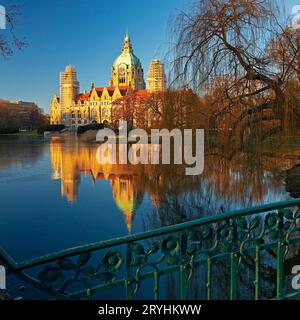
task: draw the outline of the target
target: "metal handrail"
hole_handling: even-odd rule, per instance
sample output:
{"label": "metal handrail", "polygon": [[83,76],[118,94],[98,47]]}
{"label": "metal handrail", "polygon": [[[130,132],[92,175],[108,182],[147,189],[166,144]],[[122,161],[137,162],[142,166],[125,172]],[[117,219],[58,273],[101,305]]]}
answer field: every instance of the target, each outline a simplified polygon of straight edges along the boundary
{"label": "metal handrail", "polygon": [[300,205],[300,199],[295,199],[293,200],[289,200],[257,206],[245,209],[236,210],[231,212],[203,218],[200,218],[174,225],[162,227],[157,229],[131,235],[93,243],[79,246],[59,251],[36,258],[31,259],[21,262],[16,262],[5,250],[0,247],[0,255],[7,264],[15,270],[22,270],[67,257],[106,248],[120,245],[158,236],[160,236],[175,232],[182,231],[182,230],[220,221],[230,218],[234,218],[281,209],[283,208],[296,206]]}
{"label": "metal handrail", "polygon": [[[229,289],[230,299],[235,300],[239,297],[238,280],[240,264],[243,259],[252,255],[252,269],[255,275],[254,287],[256,300],[261,297],[261,283],[268,280],[264,279],[260,272],[263,262],[264,253],[271,253],[277,268],[271,267],[273,273],[276,277],[275,285],[276,289],[276,299],[297,298],[300,293],[286,292],[284,269],[284,263],[291,259],[287,255],[289,247],[300,243],[300,199],[295,199],[248,208],[197,219],[136,234],[97,242],[62,250],[20,262],[16,262],[4,249],[0,247],[0,261],[10,269],[13,274],[37,288],[59,299],[68,299],[88,297],[115,287],[124,286],[126,294],[126,299],[131,299],[137,294],[141,282],[147,279],[154,279],[153,289],[154,299],[159,299],[159,278],[179,271],[179,283],[180,299],[186,299],[188,295],[188,285],[191,281],[192,273],[201,268],[207,268],[206,290],[207,300],[212,298],[212,265],[225,259],[229,264],[228,268],[230,281]],[[67,287],[79,281],[85,288],[78,291],[69,291]],[[98,250],[107,249],[123,245],[125,250],[116,249],[112,251],[108,250],[92,257],[91,253]],[[147,239],[151,239],[150,243],[138,242]],[[27,274],[26,270],[38,267],[33,270]],[[144,272],[144,268],[150,268],[151,271]]]}

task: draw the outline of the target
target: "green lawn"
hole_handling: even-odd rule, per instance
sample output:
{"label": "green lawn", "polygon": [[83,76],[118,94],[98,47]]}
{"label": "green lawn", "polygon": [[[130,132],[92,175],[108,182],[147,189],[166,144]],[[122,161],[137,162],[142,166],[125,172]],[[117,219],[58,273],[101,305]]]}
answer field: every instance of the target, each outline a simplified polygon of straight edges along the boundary
{"label": "green lawn", "polygon": [[36,136],[38,135],[37,130],[32,130],[34,131],[27,131],[14,133],[10,134],[5,134],[7,135],[22,136]]}

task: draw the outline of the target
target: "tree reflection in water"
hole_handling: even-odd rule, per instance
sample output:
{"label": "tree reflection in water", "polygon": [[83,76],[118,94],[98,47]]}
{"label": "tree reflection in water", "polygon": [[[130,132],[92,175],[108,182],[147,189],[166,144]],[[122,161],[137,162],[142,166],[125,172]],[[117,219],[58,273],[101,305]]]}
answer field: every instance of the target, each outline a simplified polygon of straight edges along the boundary
{"label": "tree reflection in water", "polygon": [[0,170],[4,169],[21,164],[25,165],[29,164],[31,165],[38,161],[43,154],[47,150],[48,145],[44,143],[44,138],[31,137],[5,136],[7,135],[0,137]]}
{"label": "tree reflection in water", "polygon": [[[205,156],[205,170],[201,176],[185,176],[185,165],[114,165],[97,163],[96,156],[98,144],[71,143],[53,139],[50,144],[50,148],[53,171],[53,179],[61,179],[61,187],[62,195],[66,196],[69,201],[74,201],[77,195],[81,174],[92,176],[93,181],[100,179],[105,179],[110,181],[114,198],[124,217],[130,233],[135,212],[142,201],[144,195],[148,195],[153,205],[153,210],[149,211],[147,218],[144,222],[145,230],[178,223],[195,218],[227,212],[239,208],[247,208],[255,205],[282,200],[289,197],[288,193],[297,185],[298,181],[293,174],[298,168],[290,170],[298,163],[294,159],[290,160],[285,158],[263,156],[257,153],[239,153],[229,159],[219,156]],[[261,256],[262,298],[272,298],[275,294],[275,282],[276,272],[274,263],[275,251],[269,250]],[[255,264],[254,257],[246,254],[241,262],[238,282],[240,298],[251,298],[254,293],[254,276]],[[213,268],[213,278],[214,298],[229,298],[228,290],[230,277],[229,261],[224,260],[215,264]],[[190,290],[190,298],[204,298],[205,286],[206,266],[193,275],[192,286]],[[166,287],[166,298],[178,298],[175,293],[178,285],[176,275],[167,276]],[[286,265],[287,275],[292,259],[297,257],[299,249],[295,246],[287,258]],[[286,177],[287,191],[283,182]]]}

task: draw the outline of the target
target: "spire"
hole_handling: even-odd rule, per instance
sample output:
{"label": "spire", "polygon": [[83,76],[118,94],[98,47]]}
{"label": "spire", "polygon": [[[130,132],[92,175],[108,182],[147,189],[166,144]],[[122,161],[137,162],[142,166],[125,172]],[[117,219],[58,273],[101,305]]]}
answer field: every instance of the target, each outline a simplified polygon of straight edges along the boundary
{"label": "spire", "polygon": [[126,32],[123,44],[122,53],[133,53],[133,51],[130,38],[128,33],[128,29],[127,27]]}

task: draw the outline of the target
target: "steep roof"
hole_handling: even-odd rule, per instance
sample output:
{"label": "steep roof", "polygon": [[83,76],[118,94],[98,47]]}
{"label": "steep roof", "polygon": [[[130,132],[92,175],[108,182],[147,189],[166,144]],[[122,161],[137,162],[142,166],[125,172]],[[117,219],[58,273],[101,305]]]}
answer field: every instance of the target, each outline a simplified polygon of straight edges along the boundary
{"label": "steep roof", "polygon": [[[101,97],[102,94],[105,89],[107,89],[108,93],[109,93],[110,97],[114,95],[115,90],[117,87],[113,86],[109,86],[107,87],[95,87],[95,89],[99,97]],[[85,101],[89,99],[91,94],[89,93],[81,93],[76,97],[76,101]],[[117,88],[119,88],[119,89],[122,96],[125,96],[130,88],[127,86],[122,86]],[[139,90],[142,91],[144,90]]]}
{"label": "steep roof", "polygon": [[83,101],[88,100],[88,99],[90,96],[90,94],[88,93],[81,93],[77,96],[76,101]]}
{"label": "steep roof", "polygon": [[123,97],[125,94],[126,94],[129,89],[129,87],[127,86],[122,86],[124,87],[119,87],[119,89]]}
{"label": "steep roof", "polygon": [[[118,87],[120,91],[121,95],[124,96],[127,92],[129,88],[128,86],[120,86],[122,87]],[[115,90],[117,87],[113,86],[110,86],[106,87],[106,88],[110,96],[112,96],[113,95]],[[101,93],[101,95],[105,87],[97,87],[96,89],[97,93]]]}

